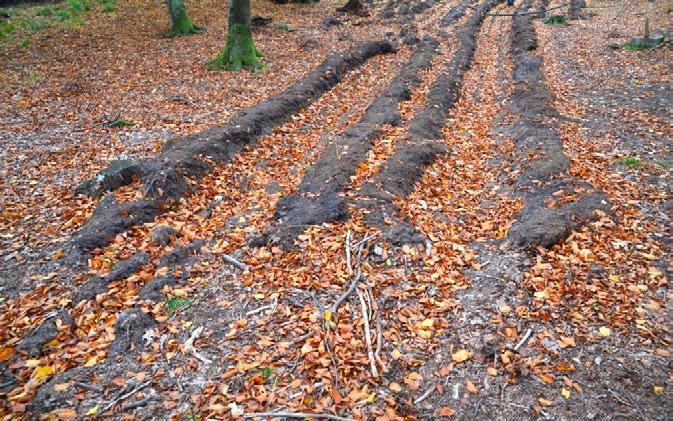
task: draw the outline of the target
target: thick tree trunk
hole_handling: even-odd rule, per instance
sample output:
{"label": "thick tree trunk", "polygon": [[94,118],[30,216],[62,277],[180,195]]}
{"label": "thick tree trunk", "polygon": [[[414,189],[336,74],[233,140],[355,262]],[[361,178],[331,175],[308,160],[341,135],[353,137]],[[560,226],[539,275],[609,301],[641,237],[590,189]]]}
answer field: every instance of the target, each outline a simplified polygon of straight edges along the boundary
{"label": "thick tree trunk", "polygon": [[200,27],[193,23],[187,14],[186,9],[184,4],[184,0],[166,0],[167,5],[171,16],[172,24],[172,28],[171,33],[174,35],[184,35],[197,33],[201,31]]}
{"label": "thick tree trunk", "polygon": [[256,49],[252,35],[251,28],[251,15],[250,0],[229,0],[228,26],[227,39],[224,50],[219,54],[217,58],[208,63],[209,67],[214,68],[223,68],[226,70],[236,71],[245,68],[255,71],[264,67],[259,58],[263,56],[260,51]]}

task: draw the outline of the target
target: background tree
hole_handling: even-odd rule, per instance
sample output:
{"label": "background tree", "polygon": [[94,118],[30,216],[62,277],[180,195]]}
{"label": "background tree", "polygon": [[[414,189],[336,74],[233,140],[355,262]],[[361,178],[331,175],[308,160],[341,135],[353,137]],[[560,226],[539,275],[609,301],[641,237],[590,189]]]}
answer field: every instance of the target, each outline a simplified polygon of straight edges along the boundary
{"label": "background tree", "polygon": [[213,60],[208,63],[209,68],[221,68],[234,71],[245,68],[255,71],[264,67],[263,63],[258,59],[264,55],[255,47],[251,29],[251,17],[250,0],[229,0],[228,25],[227,39],[223,51]]}
{"label": "background tree", "polygon": [[202,28],[193,23],[187,14],[184,2],[184,0],[166,0],[167,5],[171,16],[172,24],[172,28],[171,33],[174,35],[183,35],[194,34],[202,31]]}

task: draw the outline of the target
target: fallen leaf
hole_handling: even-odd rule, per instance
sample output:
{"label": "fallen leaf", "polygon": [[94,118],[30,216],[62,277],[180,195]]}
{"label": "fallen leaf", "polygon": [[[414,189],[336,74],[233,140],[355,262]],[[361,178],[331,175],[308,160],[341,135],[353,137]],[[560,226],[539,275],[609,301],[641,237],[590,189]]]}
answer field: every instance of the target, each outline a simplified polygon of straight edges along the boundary
{"label": "fallen leaf", "polygon": [[458,363],[463,362],[471,358],[473,354],[473,353],[464,349],[462,349],[452,354],[452,360]]}
{"label": "fallen leaf", "polygon": [[437,411],[437,415],[443,417],[453,417],[451,416],[455,415],[455,411],[453,409],[443,406],[445,407],[440,407]]}
{"label": "fallen leaf", "polygon": [[604,326],[599,328],[599,332],[603,337],[607,337],[610,336],[611,332],[611,329],[607,327]]}
{"label": "fallen leaf", "polygon": [[11,357],[15,355],[15,349],[11,347],[6,347],[4,348],[0,348],[0,361],[6,361],[10,359]]}
{"label": "fallen leaf", "polygon": [[467,380],[466,383],[466,390],[471,393],[475,394],[478,393],[478,390],[476,386],[469,380]]}
{"label": "fallen leaf", "polygon": [[85,415],[87,416],[91,416],[97,414],[99,409],[99,405],[96,405],[88,410]]}
{"label": "fallen leaf", "polygon": [[543,398],[539,398],[538,401],[541,405],[545,406],[549,406],[552,405],[553,402],[549,400]]}
{"label": "fallen leaf", "polygon": [[397,383],[394,382],[389,384],[389,389],[397,393],[401,391],[401,386]]}
{"label": "fallen leaf", "polygon": [[570,397],[570,390],[566,389],[567,388],[562,388],[561,393],[562,396],[567,399],[568,398]]}
{"label": "fallen leaf", "polygon": [[34,376],[35,379],[39,379],[48,376],[52,375],[54,373],[54,369],[53,366],[38,366],[36,370]]}

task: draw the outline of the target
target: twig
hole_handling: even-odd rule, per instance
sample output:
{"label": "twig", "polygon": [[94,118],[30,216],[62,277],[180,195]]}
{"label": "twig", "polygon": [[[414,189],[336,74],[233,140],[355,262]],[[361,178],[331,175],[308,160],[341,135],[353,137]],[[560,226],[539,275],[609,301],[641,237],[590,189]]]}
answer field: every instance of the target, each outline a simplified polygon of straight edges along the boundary
{"label": "twig", "polygon": [[371,341],[371,333],[369,323],[369,318],[367,312],[367,307],[363,297],[362,293],[358,288],[357,293],[361,306],[362,314],[364,322],[365,340],[367,347],[368,358],[369,358],[371,372],[373,377],[378,378],[379,374],[377,368]]}
{"label": "twig", "polygon": [[102,409],[98,414],[103,414],[111,408],[117,403],[124,400],[139,391],[143,389],[152,383],[152,379],[150,379],[138,385],[130,391],[118,397],[111,402]]}
{"label": "twig", "polygon": [[352,275],[353,271],[352,269],[351,258],[350,239],[351,235],[351,231],[349,229],[346,234],[345,243],[345,247],[347,266],[349,275]]}
{"label": "twig", "polygon": [[195,329],[192,333],[190,337],[184,344],[185,350],[201,361],[206,364],[212,364],[213,361],[205,357],[198,352],[192,343],[203,333],[204,327],[202,326]]}
{"label": "twig", "polygon": [[361,264],[361,256],[363,248],[365,243],[361,241],[358,249],[357,256],[357,271],[356,275],[347,291],[338,298],[335,302],[330,308],[332,314],[336,315],[337,311],[339,307],[343,302],[357,287],[362,277]]}
{"label": "twig", "polygon": [[380,306],[378,304],[374,299],[370,289],[368,289],[368,294],[372,295],[372,299],[376,304],[377,309],[375,313],[376,317],[376,328],[377,332],[376,341],[376,348],[374,352],[374,356],[376,361],[380,366],[383,372],[385,372],[386,368],[383,362],[380,357],[380,354],[382,346],[382,327]]}
{"label": "twig", "polygon": [[249,270],[249,267],[245,264],[241,262],[229,255],[225,254],[222,255],[224,261],[234,266],[240,270],[245,272]]}
{"label": "twig", "polygon": [[435,389],[435,385],[431,386],[426,392],[414,401],[414,405],[416,405],[420,403],[424,400],[428,398],[432,393]]}
{"label": "twig", "polygon": [[523,346],[530,336],[532,332],[533,331],[529,328],[523,338],[517,343],[513,349],[515,350],[513,351],[518,351],[518,349],[522,346]]}
{"label": "twig", "polygon": [[103,392],[102,388],[97,386],[91,385],[84,383],[80,382],[76,382],[75,385],[75,386],[83,388],[100,394],[101,393]]}
{"label": "twig", "polygon": [[370,239],[380,234],[379,232],[376,232],[370,235],[367,235],[361,240],[353,245],[355,247],[360,247]]}
{"label": "twig", "polygon": [[122,406],[122,411],[126,411],[134,409],[145,405],[155,399],[152,397],[148,397],[134,402],[132,402]]}
{"label": "twig", "polygon": [[248,316],[256,314],[268,309],[275,309],[277,305],[278,301],[277,302],[277,298],[274,302],[256,309],[248,311],[245,315]]}
{"label": "twig", "polygon": [[262,412],[260,413],[248,413],[242,414],[244,418],[264,417],[281,418],[283,417],[288,418],[300,418],[304,419],[309,418],[325,419],[337,421],[353,421],[353,418],[347,418],[329,414],[296,413],[288,412]]}

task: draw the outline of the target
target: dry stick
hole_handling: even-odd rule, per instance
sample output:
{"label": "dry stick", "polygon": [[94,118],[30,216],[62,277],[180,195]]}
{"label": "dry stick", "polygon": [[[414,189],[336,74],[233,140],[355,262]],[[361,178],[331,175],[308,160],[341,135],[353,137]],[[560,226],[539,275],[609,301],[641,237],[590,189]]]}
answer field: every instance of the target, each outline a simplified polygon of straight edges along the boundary
{"label": "dry stick", "polygon": [[245,272],[249,269],[247,265],[241,262],[229,255],[225,254],[222,255],[224,261],[225,260],[228,263]]}
{"label": "dry stick", "polygon": [[364,322],[365,338],[370,367],[373,377],[378,378],[379,374],[377,368],[371,341],[371,333],[369,323],[369,318],[367,312],[367,307],[363,297],[362,293],[358,288],[357,293],[361,306],[362,314]]}
{"label": "dry stick", "polygon": [[83,388],[93,392],[99,393],[99,394],[103,392],[102,388],[97,386],[86,384],[88,383],[77,382],[76,381],[75,386]]}
{"label": "dry stick", "polygon": [[345,242],[345,248],[347,264],[348,271],[349,275],[352,275],[353,271],[352,269],[351,258],[350,242],[351,232],[352,231],[348,230],[346,235]]}
{"label": "dry stick", "polygon": [[115,399],[103,408],[98,414],[103,414],[111,408],[120,401],[124,400],[137,392],[151,384],[152,379],[150,379],[138,385],[129,392],[122,395]]}
{"label": "dry stick", "polygon": [[376,348],[374,354],[375,359],[377,363],[381,366],[381,370],[384,372],[386,371],[386,367],[380,357],[380,354],[382,346],[382,327],[380,306],[378,304],[374,299],[370,289],[368,287],[368,294],[372,295],[372,299],[376,305],[376,313],[375,311],[376,319],[376,328],[377,332],[376,341]]}
{"label": "dry stick", "polygon": [[362,277],[361,266],[361,256],[363,248],[365,243],[361,241],[358,249],[357,256],[357,271],[356,275],[347,291],[338,298],[335,302],[330,308],[332,314],[336,315],[337,311],[339,307],[357,287]]}
{"label": "dry stick", "polygon": [[264,412],[260,413],[247,413],[243,414],[243,418],[265,417],[280,418],[278,417],[293,418],[310,418],[325,419],[337,421],[353,421],[353,418],[346,418],[334,415],[328,414],[295,413],[289,412]]}
{"label": "dry stick", "polygon": [[256,309],[248,311],[248,312],[244,314],[247,316],[253,315],[268,309],[275,309],[277,306],[278,302],[277,298],[274,302]]}
{"label": "dry stick", "polygon": [[424,400],[428,398],[435,389],[435,385],[433,385],[422,395],[414,401],[414,405],[416,405],[420,403]]}
{"label": "dry stick", "polygon": [[190,337],[184,344],[185,350],[190,353],[205,364],[212,364],[213,361],[205,357],[199,353],[193,345],[193,342],[203,333],[204,327],[202,326],[195,329],[192,333]]}
{"label": "dry stick", "polygon": [[527,341],[530,336],[532,332],[533,331],[529,328],[523,338],[515,345],[514,350],[514,351],[518,351],[519,348]]}

